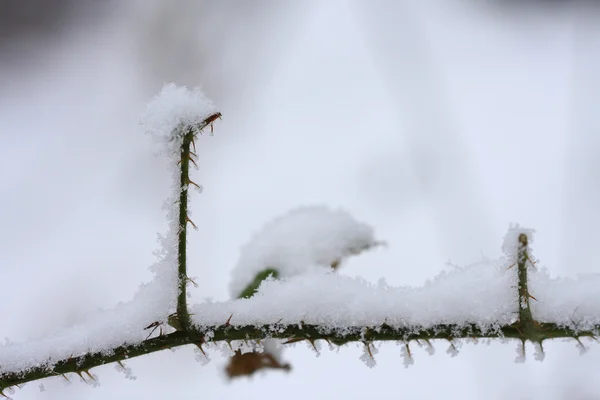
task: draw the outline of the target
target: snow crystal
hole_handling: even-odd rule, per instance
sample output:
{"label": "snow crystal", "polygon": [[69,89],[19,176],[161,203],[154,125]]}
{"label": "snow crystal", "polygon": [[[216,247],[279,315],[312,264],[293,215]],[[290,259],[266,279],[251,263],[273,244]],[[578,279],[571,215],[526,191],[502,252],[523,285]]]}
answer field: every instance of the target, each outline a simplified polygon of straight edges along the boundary
{"label": "snow crystal", "polygon": [[414,360],[411,353],[408,343],[406,343],[402,345],[401,350],[401,356],[403,359],[403,364],[405,368],[407,368],[412,365],[414,365]]}
{"label": "snow crystal", "polygon": [[257,274],[270,267],[278,271],[280,277],[287,277],[302,274],[315,268],[332,265],[351,255],[378,244],[374,238],[373,230],[370,226],[356,221],[344,210],[332,210],[324,206],[310,206],[297,208],[265,225],[241,250],[240,258],[232,273],[232,281],[230,285],[231,296],[237,298],[254,279]]}
{"label": "snow crystal", "polygon": [[125,364],[121,362],[114,365],[117,371],[125,374],[126,379],[132,380],[136,380],[137,378],[138,377],[134,376],[131,368],[124,365]]}
{"label": "snow crystal", "polygon": [[516,349],[517,353],[517,355],[515,359],[515,363],[524,363],[526,360],[525,346],[524,343],[520,342],[519,342]]}
{"label": "snow crystal", "polygon": [[366,363],[364,364],[370,368],[374,368],[376,365],[376,361],[374,357],[374,356],[378,351],[373,344],[369,343],[367,343],[363,345],[363,352],[359,359]]}
{"label": "snow crystal", "polygon": [[[450,355],[451,357],[455,357],[459,354],[459,350],[456,343],[458,342],[450,342],[448,349],[447,348],[446,353]],[[459,341],[458,343],[460,343]]]}
{"label": "snow crystal", "polygon": [[195,347],[194,349],[195,355],[195,361],[199,362],[202,366],[204,366],[208,364],[211,360],[209,356],[207,351],[204,349],[200,349],[199,347]]}
{"label": "snow crystal", "polygon": [[[213,102],[206,97],[199,87],[189,90],[185,87],[178,86],[173,83],[170,83],[163,86],[162,91],[148,103],[141,122],[146,133],[156,138],[162,142],[170,142],[174,137],[174,135],[181,135],[181,127],[194,126],[202,123],[205,119],[213,114],[218,112]],[[175,147],[179,144],[175,142]]]}

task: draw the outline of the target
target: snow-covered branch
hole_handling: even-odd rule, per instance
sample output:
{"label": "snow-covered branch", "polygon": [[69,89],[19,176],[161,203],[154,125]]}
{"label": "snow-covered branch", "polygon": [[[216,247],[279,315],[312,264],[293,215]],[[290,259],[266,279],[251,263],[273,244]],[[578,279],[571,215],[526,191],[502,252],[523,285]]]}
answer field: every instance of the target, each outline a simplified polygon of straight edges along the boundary
{"label": "snow-covered branch", "polygon": [[411,364],[411,343],[431,345],[432,340],[449,340],[452,355],[463,341],[475,339],[515,339],[533,342],[538,348],[537,359],[543,358],[543,340],[571,337],[583,349],[582,337],[595,338],[600,332],[600,273],[573,280],[551,278],[545,269],[539,268],[532,254],[533,231],[516,226],[510,228],[504,239],[503,257],[445,271],[420,287],[391,287],[383,279],[377,284],[337,274],[346,258],[380,246],[371,227],[354,219],[345,211],[319,206],[297,208],[265,225],[243,248],[231,282],[231,300],[188,305],[186,255],[187,224],[197,227],[188,217],[188,188],[201,187],[190,179],[189,164],[196,165],[195,141],[202,130],[211,127],[220,114],[198,89],[193,91],[167,84],[160,95],[150,102],[144,121],[145,130],[159,139],[169,160],[173,175],[172,193],[166,204],[169,231],[161,238],[157,262],[151,268],[155,275],[152,281],[142,286],[132,301],[90,316],[88,320],[43,339],[20,343],[8,342],[0,347],[0,395],[7,388],[38,379],[75,373],[83,379],[96,379],[89,369],[115,361],[124,370],[123,360],[184,345],[196,345],[204,358],[212,346],[233,357],[227,369],[229,376],[248,375],[262,368],[290,368],[280,360],[280,347],[305,340],[316,348],[315,341],[322,340],[336,347],[355,341],[365,345],[364,360],[373,365],[373,341],[396,341],[401,343],[406,365]]}

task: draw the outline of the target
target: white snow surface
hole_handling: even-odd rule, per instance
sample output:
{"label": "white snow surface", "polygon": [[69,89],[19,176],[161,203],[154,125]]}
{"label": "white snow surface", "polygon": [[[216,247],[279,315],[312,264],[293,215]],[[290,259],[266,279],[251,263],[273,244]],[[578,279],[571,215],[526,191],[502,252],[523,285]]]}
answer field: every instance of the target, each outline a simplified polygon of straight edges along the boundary
{"label": "white snow surface", "polygon": [[[384,323],[394,327],[407,327],[426,328],[441,324],[453,324],[460,326],[475,324],[485,330],[494,330],[501,326],[514,322],[518,315],[517,268],[509,268],[511,260],[505,257],[495,261],[484,261],[465,267],[443,272],[420,287],[390,287],[382,281],[378,284],[370,283],[362,279],[343,276],[324,269],[315,269],[305,274],[277,280],[267,279],[261,285],[257,293],[250,299],[238,299],[220,303],[208,302],[194,306],[191,312],[193,323],[201,327],[222,325],[232,316],[230,322],[233,326],[252,325],[298,324],[302,321],[307,324],[315,324],[334,331],[359,326],[376,326]],[[577,281],[550,277],[545,269],[539,270],[530,266],[530,290],[539,301],[532,301],[533,316],[540,322],[554,322],[576,329],[591,329],[600,323],[600,295],[597,289],[600,282],[600,274],[581,276]]]}
{"label": "white snow surface", "polygon": [[235,325],[297,324],[301,322],[320,325],[326,328],[337,329],[358,326],[388,325],[402,327],[409,325],[429,327],[439,324],[455,324],[460,325],[476,323],[482,327],[493,328],[513,321],[517,311],[516,272],[505,269],[506,259],[498,262],[484,262],[442,273],[419,288],[403,287],[390,287],[382,280],[377,284],[370,283],[362,279],[343,276],[326,269],[314,269],[304,274],[278,280],[266,279],[252,298],[231,300],[223,303],[206,303],[194,306],[191,312],[194,323],[200,326],[222,325],[233,314],[230,323]]}
{"label": "white snow surface", "polygon": [[365,248],[376,246],[373,228],[356,220],[344,210],[334,210],[324,206],[305,206],[296,208],[266,224],[241,250],[240,258],[232,273],[230,292],[232,298],[237,298],[258,273],[268,268],[272,268],[278,271],[280,278],[303,274],[315,268],[328,267],[336,260],[340,260]]}
{"label": "white snow surface", "polygon": [[[179,86],[173,83],[169,83],[164,85],[160,93],[153,98],[147,105],[146,110],[142,117],[141,122],[145,132],[162,142],[169,141],[174,138],[180,138],[180,127],[193,126],[199,124],[211,115],[217,112],[217,108],[211,100],[207,98],[199,87],[190,90],[183,86]],[[175,149],[179,147],[176,140],[174,144]]]}
{"label": "white snow surface", "polygon": [[[443,271],[420,287],[391,287],[382,279],[376,284],[357,278],[340,275],[327,268],[314,268],[299,275],[289,276],[278,280],[266,279],[252,298],[215,302],[208,301],[190,307],[192,322],[205,331],[208,339],[212,337],[211,330],[222,325],[232,316],[230,322],[233,326],[252,325],[276,326],[280,324],[319,324],[326,330],[341,332],[348,328],[377,326],[384,323],[394,327],[428,328],[440,324],[453,324],[460,326],[475,324],[485,330],[494,331],[502,325],[513,323],[517,315],[517,268],[510,268],[512,257],[508,254],[494,261],[486,260],[464,267],[454,267],[448,271]],[[131,302],[119,305],[115,309],[91,315],[87,321],[61,331],[47,338],[20,343],[6,343],[0,347],[0,373],[21,371],[38,366],[50,366],[58,360],[91,352],[107,352],[120,345],[138,343],[147,338],[149,331],[142,329],[155,320],[164,321],[174,308],[176,275],[172,257],[173,241],[164,243],[165,254],[155,266],[156,278],[149,284],[142,287]],[[597,289],[600,283],[600,274],[581,276],[577,279],[552,278],[545,269],[529,266],[530,291],[539,301],[532,301],[533,317],[542,322],[555,322],[576,329],[589,329],[600,324],[600,296]]]}

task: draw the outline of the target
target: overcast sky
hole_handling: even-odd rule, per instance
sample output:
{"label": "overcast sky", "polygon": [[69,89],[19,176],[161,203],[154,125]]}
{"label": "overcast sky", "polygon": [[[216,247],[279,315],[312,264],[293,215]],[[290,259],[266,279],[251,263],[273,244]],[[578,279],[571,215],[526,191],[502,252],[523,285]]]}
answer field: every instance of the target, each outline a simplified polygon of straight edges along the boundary
{"label": "overcast sky", "polygon": [[[194,301],[227,299],[228,281],[241,245],[268,220],[298,205],[321,204],[345,208],[359,220],[370,223],[391,246],[350,260],[340,272],[375,282],[383,276],[391,285],[420,285],[454,263],[461,265],[499,256],[503,236],[511,222],[537,229],[534,253],[553,275],[571,276],[600,270],[594,261],[599,235],[599,120],[594,108],[600,99],[600,25],[595,7],[531,2],[523,7],[497,1],[354,2],[332,1],[325,4],[279,5],[265,1],[247,9],[233,3],[217,6],[184,0],[174,5],[156,0],[112,7],[96,22],[77,27],[77,34],[51,37],[20,61],[2,67],[0,94],[0,272],[4,285],[0,293],[0,336],[16,341],[42,336],[82,319],[88,312],[131,299],[140,283],[149,279],[157,233],[166,229],[161,206],[168,193],[169,177],[149,138],[143,135],[137,122],[146,102],[167,81],[203,87],[224,113],[212,137],[203,137],[199,142],[200,170],[193,179],[204,184],[204,192],[192,199],[192,212],[200,231],[190,233],[190,268],[200,287],[192,290]],[[91,389],[78,382],[66,387],[59,378],[27,385],[15,399],[180,398],[352,398],[373,397],[491,399],[600,398],[593,368],[600,360],[597,344],[582,358],[572,342],[546,344],[547,358],[542,364],[530,357],[525,364],[514,364],[517,343],[465,344],[455,359],[446,354],[447,343],[437,343],[434,357],[416,348],[414,366],[404,370],[398,345],[382,344],[373,370],[359,360],[362,350],[353,345],[317,357],[305,344],[285,351],[283,357],[293,365],[292,373],[273,372],[228,384],[222,372],[226,360],[215,352],[208,367],[195,362],[192,347],[142,357],[128,362],[138,380],[128,381],[110,365],[92,370],[100,376],[101,388]]]}

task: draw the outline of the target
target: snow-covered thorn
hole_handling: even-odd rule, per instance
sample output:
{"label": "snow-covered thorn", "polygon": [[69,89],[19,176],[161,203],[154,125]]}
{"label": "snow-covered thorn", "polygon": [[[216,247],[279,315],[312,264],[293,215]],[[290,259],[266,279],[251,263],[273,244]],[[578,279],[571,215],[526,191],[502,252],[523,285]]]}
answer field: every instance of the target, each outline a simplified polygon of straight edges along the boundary
{"label": "snow-covered thorn", "polygon": [[192,143],[194,153],[196,153],[196,147],[195,143],[196,135],[194,135],[191,140],[191,145]]}
{"label": "snow-covered thorn", "polygon": [[405,342],[405,346],[407,353],[408,357],[411,358],[412,358],[412,356],[410,348],[408,341],[406,344]]}
{"label": "snow-covered thorn", "polygon": [[313,339],[307,339],[307,341],[309,341],[315,351],[315,352],[319,353],[319,352],[316,346],[315,345],[315,340]]}
{"label": "snow-covered thorn", "polygon": [[70,382],[70,380],[68,378],[65,374],[59,374],[68,382]]}
{"label": "snow-covered thorn", "polygon": [[452,338],[448,338],[450,339],[447,339],[450,345],[453,350],[457,350]]}
{"label": "snow-covered thorn", "polygon": [[231,325],[230,322],[232,318],[233,314],[232,313],[225,323],[224,326],[227,327]]}
{"label": "snow-covered thorn", "polygon": [[508,270],[512,268],[516,265],[514,262],[513,264],[507,267],[506,270]]}
{"label": "snow-covered thorn", "polygon": [[192,225],[194,229],[197,229],[197,227],[195,223],[188,217],[186,215],[186,219],[188,223],[189,222]]}
{"label": "snow-covered thorn", "polygon": [[126,368],[124,364],[123,365],[122,361],[117,361],[117,363],[120,367],[124,369]]}
{"label": "snow-covered thorn", "polygon": [[365,345],[367,352],[372,359],[374,359],[371,349],[370,344],[369,342],[364,341],[363,344]]}
{"label": "snow-covered thorn", "polygon": [[235,352],[233,348],[232,349],[231,340],[227,340],[226,342],[228,346],[232,352]]}
{"label": "snow-covered thorn", "polygon": [[1,396],[7,399],[11,399],[10,397],[5,394],[4,395],[4,390],[8,389],[6,388],[2,389],[0,391],[0,396]]}
{"label": "snow-covered thorn", "polygon": [[187,281],[193,284],[193,286],[197,288],[198,286],[198,285],[193,278],[189,277],[187,277]]}
{"label": "snow-covered thorn", "polygon": [[195,158],[189,157],[189,161],[191,161],[194,165],[197,168],[195,169],[199,169],[198,165],[197,164],[194,159]]}

